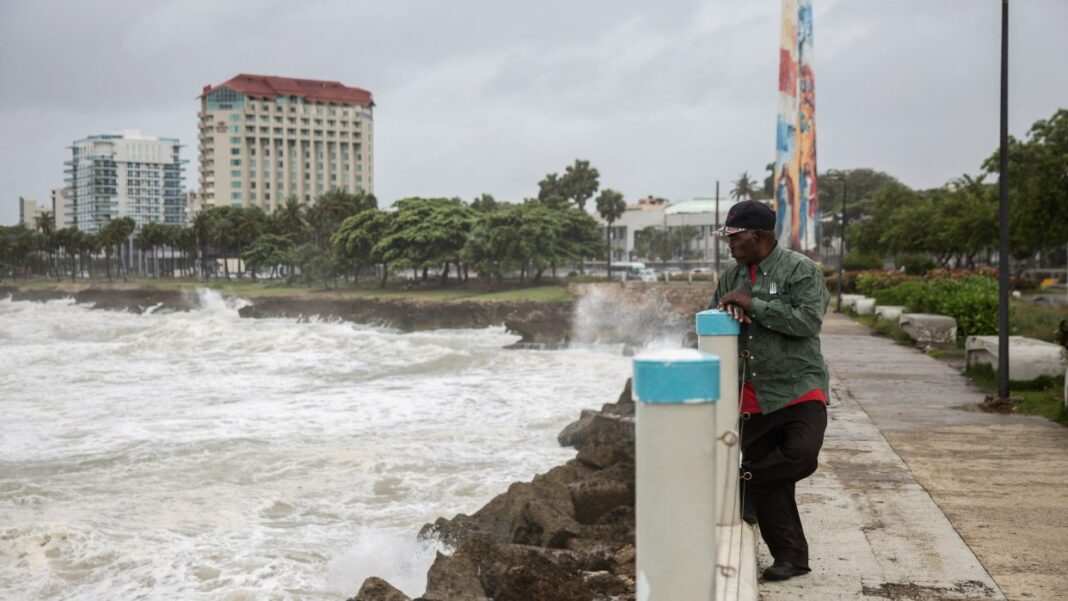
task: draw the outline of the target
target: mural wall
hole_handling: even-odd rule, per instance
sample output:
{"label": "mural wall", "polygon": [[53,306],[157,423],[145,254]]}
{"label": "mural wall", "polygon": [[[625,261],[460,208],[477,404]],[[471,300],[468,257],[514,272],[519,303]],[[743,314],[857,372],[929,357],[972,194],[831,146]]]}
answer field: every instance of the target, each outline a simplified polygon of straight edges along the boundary
{"label": "mural wall", "polygon": [[780,50],[779,89],[774,186],[777,218],[777,234],[780,244],[818,259],[820,234],[820,216],[817,177],[815,122],[814,78],[812,64],[813,21],[811,0],[782,0],[782,33]]}

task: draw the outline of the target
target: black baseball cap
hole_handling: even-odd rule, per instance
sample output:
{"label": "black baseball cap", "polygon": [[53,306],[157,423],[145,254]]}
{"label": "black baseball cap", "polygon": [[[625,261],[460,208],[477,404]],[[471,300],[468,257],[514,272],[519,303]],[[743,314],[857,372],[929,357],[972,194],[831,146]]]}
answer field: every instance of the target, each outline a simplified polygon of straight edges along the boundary
{"label": "black baseball cap", "polygon": [[738,202],[729,209],[724,226],[713,233],[719,236],[729,236],[747,230],[774,230],[776,221],[774,211],[764,203],[753,200]]}

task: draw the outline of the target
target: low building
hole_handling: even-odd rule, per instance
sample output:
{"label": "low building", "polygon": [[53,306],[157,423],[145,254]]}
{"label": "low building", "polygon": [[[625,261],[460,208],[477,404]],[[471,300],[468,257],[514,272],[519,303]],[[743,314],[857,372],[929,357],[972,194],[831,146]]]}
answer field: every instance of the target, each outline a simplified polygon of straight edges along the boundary
{"label": "low building", "polygon": [[[724,199],[719,200],[719,219],[716,218],[716,200],[709,198],[696,198],[692,200],[673,203],[665,199],[648,197],[628,206],[622,217],[613,223],[609,236],[614,260],[621,261],[647,258],[638,256],[636,252],[636,239],[644,228],[665,228],[669,230],[686,226],[694,226],[699,234],[690,244],[691,257],[698,257],[690,260],[710,266],[715,259],[715,244],[720,243],[720,258],[724,261],[730,257],[725,244],[712,233],[717,225],[721,225],[732,202]],[[605,221],[598,216],[598,220],[604,227]]]}

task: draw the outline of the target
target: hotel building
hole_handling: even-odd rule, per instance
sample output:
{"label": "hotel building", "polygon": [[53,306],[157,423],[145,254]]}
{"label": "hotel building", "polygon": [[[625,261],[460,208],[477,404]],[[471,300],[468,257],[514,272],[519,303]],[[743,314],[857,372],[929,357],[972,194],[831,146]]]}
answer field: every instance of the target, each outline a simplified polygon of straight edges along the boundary
{"label": "hotel building", "polygon": [[205,206],[259,206],[268,212],[291,196],[307,204],[317,196],[336,188],[350,192],[373,192],[373,100],[370,92],[336,82],[242,74],[215,86],[205,86],[200,97],[199,128],[200,201]]}
{"label": "hotel building", "polygon": [[72,160],[66,162],[67,224],[86,232],[97,232],[110,220],[127,216],[133,217],[138,230],[146,223],[185,225],[184,199],[182,195],[183,162],[180,158],[180,144],[177,139],[142,136],[138,131],[124,131],[116,134],[94,135],[72,143]]}

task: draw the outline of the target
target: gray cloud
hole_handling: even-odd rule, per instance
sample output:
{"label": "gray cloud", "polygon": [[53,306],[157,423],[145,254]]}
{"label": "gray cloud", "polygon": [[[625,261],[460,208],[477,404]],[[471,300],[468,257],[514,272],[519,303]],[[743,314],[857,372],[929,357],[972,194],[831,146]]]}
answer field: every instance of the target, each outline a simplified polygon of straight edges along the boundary
{"label": "gray cloud", "polygon": [[[0,82],[0,223],[16,222],[18,195],[46,198],[50,188],[61,185],[69,142],[93,133],[130,128],[152,135],[179,136],[187,146],[187,186],[196,188],[196,99],[202,87],[244,72],[331,79],[372,90],[376,99],[376,193],[387,202],[410,194],[474,196],[484,191],[512,200],[535,194],[537,180],[580,157],[590,159],[602,172],[602,185],[620,189],[630,199],[649,193],[681,199],[711,193],[717,178],[727,184],[745,169],[760,175],[773,153],[779,19],[777,2],[682,1],[536,2],[399,0],[394,2],[114,1],[49,1],[0,3]],[[999,6],[971,1],[836,2],[816,0],[815,34],[818,139],[821,167],[879,167],[915,186],[936,186],[964,172],[975,172],[997,144]],[[1061,77],[1068,39],[1057,29],[1068,21],[1068,4],[1055,0],[1013,3],[1011,132],[1020,136],[1034,120],[1048,116],[1068,97],[1068,81]]]}

